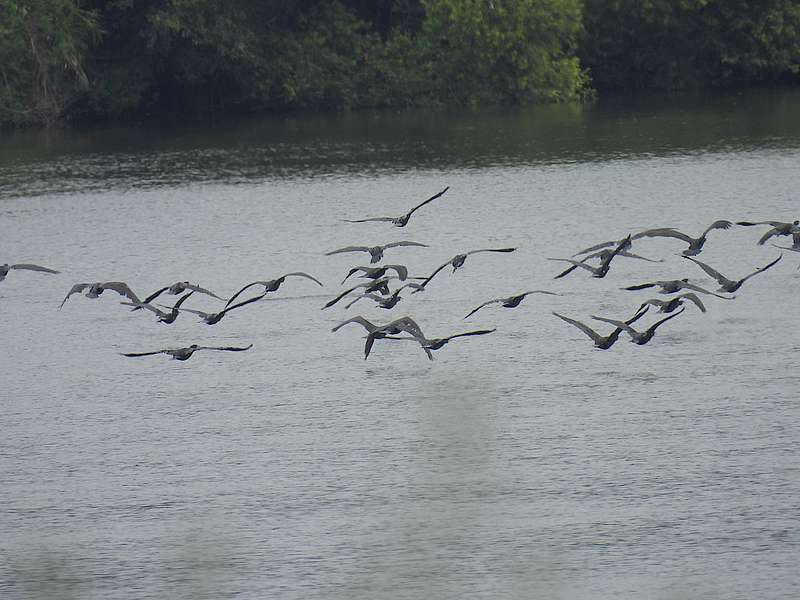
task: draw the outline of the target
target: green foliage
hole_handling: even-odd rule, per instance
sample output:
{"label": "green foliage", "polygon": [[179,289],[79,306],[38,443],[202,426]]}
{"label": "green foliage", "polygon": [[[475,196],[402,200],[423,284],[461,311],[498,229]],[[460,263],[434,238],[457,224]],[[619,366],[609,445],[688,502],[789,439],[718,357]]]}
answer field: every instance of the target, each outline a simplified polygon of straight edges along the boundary
{"label": "green foliage", "polygon": [[424,40],[437,73],[440,93],[449,100],[467,104],[566,100],[578,97],[586,83],[574,53],[581,24],[581,4],[579,0],[422,0],[427,14],[424,26]]}
{"label": "green foliage", "polygon": [[90,42],[98,36],[100,29],[94,14],[81,9],[72,0],[0,0],[0,121],[21,123],[34,121],[51,122],[62,117],[73,102],[89,84],[84,68],[84,61]]}
{"label": "green foliage", "polygon": [[580,53],[583,64],[589,68],[595,85],[602,88],[676,88],[730,85],[775,80],[797,73],[800,62],[800,4],[795,0],[765,0],[757,3],[743,0],[585,0],[584,22],[585,34]]}

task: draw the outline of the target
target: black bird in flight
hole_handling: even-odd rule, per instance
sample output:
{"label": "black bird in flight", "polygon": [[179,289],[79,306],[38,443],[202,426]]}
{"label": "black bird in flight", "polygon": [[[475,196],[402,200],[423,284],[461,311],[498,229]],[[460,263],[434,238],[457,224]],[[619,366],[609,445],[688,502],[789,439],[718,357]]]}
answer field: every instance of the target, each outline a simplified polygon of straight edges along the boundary
{"label": "black bird in flight", "polygon": [[666,313],[672,312],[685,303],[685,299],[692,302],[699,308],[701,312],[705,313],[706,309],[699,297],[694,292],[689,292],[674,297],[668,300],[664,300],[653,298],[646,301],[640,306],[640,309],[648,305],[659,307],[659,312]]}
{"label": "black bird in flight", "polygon": [[473,254],[484,252],[489,252],[508,253],[513,252],[517,249],[513,247],[509,248],[489,249],[479,249],[456,255],[436,269],[431,275],[424,279],[419,288],[412,293],[417,293],[424,290],[425,286],[442,270],[448,266],[453,266],[453,274],[458,269],[463,266],[467,257]]}
{"label": "black bird in flight", "polygon": [[350,246],[342,248],[327,253],[324,255],[328,256],[340,253],[363,251],[364,252],[368,252],[371,256],[371,264],[374,264],[378,262],[383,258],[383,254],[386,249],[394,247],[409,246],[429,247],[425,244],[412,241],[400,241],[382,245],[374,246],[370,247],[366,246]]}
{"label": "black bird in flight", "polygon": [[680,280],[665,280],[650,282],[642,284],[624,287],[620,289],[629,290],[638,290],[653,287],[660,287],[659,292],[665,294],[676,293],[683,289],[686,289],[701,293],[712,295],[722,299],[731,300],[735,297],[728,297],[719,295],[696,285],[689,283],[688,277]]}
{"label": "black bird in flight", "polygon": [[793,246],[800,246],[800,221],[796,220],[790,223],[777,221],[767,221],[757,222],[741,221],[736,224],[744,226],[767,225],[772,226],[757,242],[758,245],[762,245],[773,236],[778,236],[793,235]]}
{"label": "black bird in flight", "polygon": [[11,265],[7,263],[0,266],[0,281],[4,281],[10,270],[26,270],[43,272],[53,274],[59,274],[60,271],[33,264],[27,264],[23,263]]}
{"label": "black bird in flight", "polygon": [[742,278],[735,281],[729,279],[708,265],[698,260],[691,257],[684,257],[698,265],[704,271],[721,285],[718,291],[732,293],[738,290],[747,280],[755,275],[765,271],[773,266],[782,259],[782,253],[779,257],[762,267]]}
{"label": "black bird in flight", "polygon": [[[594,344],[597,349],[605,350],[610,348],[615,344],[623,330],[621,327],[616,327],[611,333],[606,336],[602,336],[588,326],[581,322],[562,315],[553,311],[554,315],[566,322],[576,327],[589,337],[591,338]],[[648,310],[647,306],[643,309],[640,309],[632,318],[625,322],[628,326],[633,323],[644,315]]]}
{"label": "black bird in flight", "polygon": [[383,222],[390,222],[397,227],[405,227],[407,224],[411,216],[415,211],[443,195],[443,194],[449,190],[449,186],[444,189],[413,208],[405,214],[398,217],[375,217],[356,220],[344,220],[348,222],[355,223],[378,221]]}
{"label": "black bird in flight", "polygon": [[179,315],[181,305],[194,293],[194,291],[190,291],[179,299],[171,308],[168,307],[170,312],[165,312],[147,302],[136,303],[130,302],[121,302],[125,305],[131,305],[140,308],[144,308],[154,313],[157,317],[158,322],[169,324],[173,323]]}
{"label": "black bird in flight", "polygon": [[208,313],[194,309],[182,308],[178,308],[177,310],[198,315],[202,321],[209,325],[214,325],[223,319],[226,314],[232,310],[263,299],[266,294],[262,294],[235,304],[227,306],[221,311],[214,313]]}
{"label": "black bird in flight", "polygon": [[245,351],[251,349],[253,344],[243,347],[217,347],[199,346],[195,344],[190,346],[181,348],[172,348],[140,353],[122,353],[123,356],[130,357],[139,357],[160,354],[170,355],[173,359],[183,361],[188,360],[196,351],[205,350],[230,351]]}
{"label": "black bird in flight", "polygon": [[85,296],[89,298],[97,298],[106,290],[111,290],[116,292],[121,295],[126,297],[136,304],[141,304],[141,301],[125,282],[96,282],[94,283],[79,283],[74,285],[67,294],[59,307],[60,310],[69,297],[76,293],[85,292]]}
{"label": "black bird in flight", "polygon": [[669,320],[676,317],[684,311],[685,307],[678,311],[656,322],[643,332],[638,332],[627,323],[612,319],[602,317],[592,316],[594,319],[609,323],[629,334],[632,342],[638,345],[643,345],[650,341],[654,335],[656,330],[660,325]]}
{"label": "black bird in flight", "polygon": [[613,258],[631,246],[631,237],[630,235],[619,242],[612,252],[605,254],[599,266],[595,267],[584,262],[571,259],[549,258],[549,260],[567,262],[574,265],[553,278],[555,279],[563,277],[574,269],[579,267],[584,269],[590,271],[593,277],[602,278],[606,275],[610,267],[611,262]]}
{"label": "black bird in flight", "polygon": [[[187,281],[182,282],[177,282],[171,285],[163,287],[145,298],[141,303],[142,305],[150,303],[163,293],[174,295],[180,294],[187,290],[208,295],[222,301],[226,301],[226,299],[219,296],[208,290]],[[136,306],[133,310],[138,310],[142,308],[147,308],[144,306]]]}
{"label": "black bird in flight", "polygon": [[526,296],[537,293],[551,295],[562,295],[560,294],[543,290],[534,290],[507,297],[490,300],[480,305],[465,316],[464,319],[466,319],[485,306],[496,303],[501,303],[504,308],[514,308],[518,306]]}

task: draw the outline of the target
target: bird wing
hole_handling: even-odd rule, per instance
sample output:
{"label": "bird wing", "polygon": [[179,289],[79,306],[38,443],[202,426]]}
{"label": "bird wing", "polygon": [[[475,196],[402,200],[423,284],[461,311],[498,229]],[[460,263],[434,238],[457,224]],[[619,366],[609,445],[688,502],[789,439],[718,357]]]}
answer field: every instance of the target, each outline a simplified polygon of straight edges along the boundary
{"label": "bird wing", "polygon": [[566,317],[555,312],[553,312],[554,315],[568,323],[576,327],[582,331],[588,336],[596,343],[599,343],[603,338],[602,336],[586,325],[576,320]]}
{"label": "bird wing", "polygon": [[498,298],[500,299],[495,299],[484,302],[465,316],[464,319],[466,319],[482,308],[488,305],[495,303],[501,302],[505,300],[505,298]]}
{"label": "bird wing", "polygon": [[718,220],[713,223],[702,233],[701,237],[705,237],[710,231],[717,229],[728,229],[734,224],[730,221],[726,220]]}
{"label": "bird wing", "polygon": [[74,284],[58,308],[61,309],[66,301],[72,294],[81,292],[88,287],[92,285],[91,283],[78,283]]}
{"label": "bird wing", "polygon": [[360,300],[366,297],[372,297],[373,299],[376,298],[380,299],[381,298],[373,293],[367,293],[356,297],[355,299],[350,302],[346,305],[345,304],[345,309],[348,309],[354,304]]}
{"label": "bird wing", "polygon": [[284,275],[280,278],[292,277],[290,276],[298,277],[302,277],[313,281],[319,285],[319,286],[324,287],[323,283],[317,279],[310,275],[304,272],[292,272]]}
{"label": "bird wing", "polygon": [[406,213],[406,218],[410,217],[415,211],[443,195],[443,194],[449,190],[449,185],[446,188],[419,204]]}
{"label": "bird wing", "polygon": [[397,328],[410,334],[415,337],[425,339],[424,335],[421,328],[415,320],[408,316],[406,316],[395,320],[379,328],[381,330],[387,330],[391,328]]}
{"label": "bird wing", "polygon": [[151,302],[160,295],[164,292],[168,290],[170,286],[166,286],[158,290],[145,298],[142,302],[142,304],[146,304]]}
{"label": "bird wing", "polygon": [[656,228],[637,233],[635,238],[648,237],[671,237],[679,239],[687,243],[692,244],[693,238],[673,228]]}
{"label": "bird wing", "polygon": [[659,300],[661,299],[652,298],[654,299],[649,299],[644,302],[640,305],[640,309],[644,308],[648,305],[654,305],[652,306],[662,307],[668,304],[669,301]]}
{"label": "bird wing", "polygon": [[230,346],[222,347],[213,347],[199,346],[194,350],[208,350],[231,351],[244,351],[248,350],[253,347],[252,343],[245,347],[234,347]]}
{"label": "bird wing", "polygon": [[350,246],[342,248],[336,250],[325,253],[326,256],[328,256],[340,253],[353,252],[360,251],[369,252],[371,248],[363,246]]}
{"label": "bird wing", "polygon": [[267,282],[263,281],[255,281],[246,285],[234,294],[227,302],[225,308],[231,305],[237,297],[238,297],[245,291],[251,287],[258,285],[266,285]]}
{"label": "bird wing", "polygon": [[420,284],[420,288],[414,291],[415,293],[423,290],[430,281],[436,275],[442,270],[448,266],[452,264],[453,259],[450,259],[439,267],[429,276]]}
{"label": "bird wing", "polygon": [[422,288],[421,284],[414,282],[408,282],[403,285],[399,287],[397,291],[399,291],[407,287],[410,287],[416,290],[425,289],[423,288]]}
{"label": "bird wing", "polygon": [[357,323],[361,325],[369,332],[371,332],[377,329],[377,326],[372,323],[362,316],[361,315],[357,315],[340,323],[330,330],[334,333],[336,331],[345,325],[351,323]]}
{"label": "bird wing", "polygon": [[628,290],[638,290],[657,286],[660,283],[656,282],[652,282],[650,283],[640,284],[638,285],[628,286],[621,289]]}
{"label": "bird wing", "polygon": [[565,270],[558,274],[558,275],[554,276],[554,280],[555,279],[561,278],[567,275],[573,271],[577,268],[576,266],[572,265]]}
{"label": "bird wing", "polygon": [[764,271],[770,268],[780,261],[782,257],[782,253],[780,256],[763,267],[757,269],[752,273],[742,278],[741,282],[743,282],[755,275]]}
{"label": "bird wing", "polygon": [[18,264],[10,265],[9,269],[18,269],[36,271],[44,272],[54,274],[59,274],[60,271],[55,270],[45,267],[33,264],[20,263]]}
{"label": "bird wing", "polygon": [[343,298],[343,297],[359,288],[370,286],[375,284],[382,280],[377,280],[359,284],[350,288],[343,292],[332,300],[325,304],[322,308],[323,310],[335,304]]}
{"label": "bird wing", "polygon": [[348,273],[344,279],[342,280],[341,284],[344,284],[345,281],[354,274],[359,271],[365,271],[365,273],[367,268],[369,267],[364,267],[358,266],[351,269],[350,269]]}
{"label": "bird wing", "polygon": [[711,295],[722,299],[731,300],[735,298],[735,296],[726,297],[716,293],[712,292],[701,287],[687,282],[682,282],[682,287],[685,289],[689,289],[694,291]]}
{"label": "bird wing", "polygon": [[614,241],[609,241],[607,242],[600,243],[593,246],[580,251],[573,254],[573,257],[583,254],[592,252],[615,245],[618,242]]}
{"label": "bird wing", "polygon": [[572,259],[552,258],[548,258],[548,260],[570,263],[573,266],[554,277],[554,279],[559,278],[564,276],[576,268],[580,267],[593,273],[598,269],[583,262]]}
{"label": "bird wing", "polygon": [[166,316],[166,313],[149,303],[145,302],[121,302],[121,304],[129,306],[133,306],[137,309],[147,309],[159,316]]}
{"label": "bird wing", "polygon": [[148,352],[134,353],[120,353],[124,356],[129,357],[137,357],[154,355],[168,352],[169,349],[165,350],[161,350]]}
{"label": "bird wing", "polygon": [[140,300],[127,284],[123,282],[105,282],[100,284],[103,289],[109,289],[114,291],[121,295],[126,297],[135,302],[141,302]]}
{"label": "bird wing", "polygon": [[405,281],[408,276],[408,271],[406,266],[400,265],[384,265],[384,269],[390,269],[394,270],[397,274],[400,281]]}
{"label": "bird wing", "polygon": [[592,315],[592,318],[601,321],[614,325],[615,327],[625,331],[627,333],[632,336],[636,335],[637,333],[630,325],[625,322],[613,319],[602,317]]}
{"label": "bird wing", "polygon": [[183,286],[187,289],[208,295],[209,295],[222,301],[227,301],[223,298],[206,289],[194,284],[187,283]]}
{"label": "bird wing", "polygon": [[256,301],[260,300],[266,296],[266,292],[257,296],[252,297],[239,303],[228,306],[225,307],[221,313],[226,313],[236,308],[238,308]]}
{"label": "bird wing", "polygon": [[561,296],[562,294],[549,291],[545,290],[541,290],[537,289],[538,290],[533,290],[527,291],[520,295],[524,296],[522,297],[532,294],[540,293],[541,294],[552,295]]}
{"label": "bird wing", "polygon": [[684,256],[682,257],[693,262],[698,265],[701,269],[714,279],[719,282],[720,285],[734,285],[735,283],[708,265],[692,257],[688,256]]}
{"label": "bird wing", "polygon": [[[624,257],[638,259],[650,262],[664,262],[664,259],[650,259],[637,254],[622,250],[617,254]],[[591,258],[596,255],[591,255],[586,258]]]}
{"label": "bird wing", "polygon": [[178,301],[174,304],[173,309],[179,309],[183,302],[184,302],[194,293],[194,289],[177,300]]}
{"label": "bird wing", "polygon": [[394,220],[394,217],[374,217],[372,218],[367,218],[363,219],[355,220],[344,219],[345,222],[355,223],[372,222],[390,222]]}
{"label": "bird wing", "polygon": [[[205,318],[211,315],[213,313],[208,313],[194,309],[184,308],[176,306],[174,308],[181,312],[186,312],[200,316],[201,318]],[[167,309],[171,307],[160,305]]]}
{"label": "bird wing", "polygon": [[704,314],[706,312],[706,308],[700,299],[696,294],[691,292],[684,294],[680,295],[679,297],[692,301]]}
{"label": "bird wing", "polygon": [[430,247],[426,244],[412,241],[400,241],[396,242],[389,243],[381,247],[384,249],[401,246],[409,246]]}
{"label": "bird wing", "polygon": [[513,252],[517,249],[514,247],[509,248],[489,248],[473,250],[465,253],[466,256],[477,253],[482,252],[501,252],[506,253]]}
{"label": "bird wing", "polygon": [[777,227],[773,227],[773,228],[769,230],[758,240],[757,245],[763,245],[767,240],[776,235],[779,235],[779,230]]}
{"label": "bird wing", "polygon": [[784,223],[775,221],[751,222],[747,221],[740,221],[735,224],[745,226],[764,225],[771,225],[772,227],[776,227]]}
{"label": "bird wing", "polygon": [[479,335],[489,334],[497,330],[495,329],[488,330],[477,330],[468,332],[460,333],[446,337],[445,339],[448,340],[454,339],[460,337],[472,336]]}
{"label": "bird wing", "polygon": [[652,335],[659,326],[665,322],[671,319],[676,317],[683,312],[686,308],[681,308],[681,309],[666,317],[656,322],[649,327],[647,331],[648,334]]}

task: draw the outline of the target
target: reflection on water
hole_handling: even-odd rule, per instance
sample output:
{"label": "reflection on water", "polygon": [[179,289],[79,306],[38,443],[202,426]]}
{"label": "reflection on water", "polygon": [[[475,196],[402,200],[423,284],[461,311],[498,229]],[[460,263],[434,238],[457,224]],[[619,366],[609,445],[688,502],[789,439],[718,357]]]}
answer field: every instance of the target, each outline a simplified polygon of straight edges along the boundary
{"label": "reflection on water", "polygon": [[[555,281],[554,257],[646,227],[676,227],[695,235],[716,219],[791,219],[797,216],[800,113],[791,109],[796,91],[551,106],[476,115],[372,114],[233,121],[208,128],[137,128],[14,134],[0,140],[0,262],[33,262],[61,269],[61,276],[17,271],[0,284],[0,591],[1,599],[334,598],[794,599],[800,589],[797,514],[800,419],[793,324],[799,319],[797,257],[791,256],[745,285],[734,302],[706,298],[707,315],[692,309],[666,324],[646,347],[620,341],[610,352],[596,351],[584,334],[553,317],[554,310],[578,319],[628,314],[651,294],[622,290],[622,285],[688,276],[708,288],[704,273],[676,255],[684,244],[665,238],[647,240],[646,254],[665,262],[621,261],[600,281],[580,272]],[[433,363],[409,344],[379,343],[365,362],[363,330],[329,331],[350,314],[340,305],[321,311],[349,268],[365,258],[323,253],[350,244],[374,245],[404,239],[428,243],[428,248],[392,248],[391,260],[425,276],[456,253],[482,247],[519,246],[512,255],[478,254],[457,272],[437,275],[425,293],[407,297],[391,315],[413,315],[432,338],[476,328],[498,328],[492,335],[458,339],[439,350]],[[108,294],[92,301],[76,294],[60,311],[57,306],[75,281],[124,280],[143,294],[184,279],[227,295],[246,283],[305,270],[327,284],[324,289],[297,277],[269,301],[247,306],[210,328],[189,314],[164,327],[143,311],[130,313]],[[775,247],[755,245],[756,227],[711,232],[701,258],[728,274],[744,274],[776,257]],[[191,344],[246,345],[254,348],[244,353],[200,353],[185,364],[159,356],[129,360],[117,354]],[[398,214],[448,184],[451,191],[416,214],[406,229],[341,221],[375,214]],[[466,320],[462,317],[482,301],[530,289],[551,289],[562,296],[532,295],[514,310],[490,305]],[[367,319],[383,322],[387,312],[359,304]],[[214,298],[191,298],[199,310],[218,308]]]}
{"label": "reflection on water", "polygon": [[27,132],[6,135],[0,142],[0,197],[107,189],[111,186],[123,190],[206,182],[232,183],[291,177],[373,177],[381,174],[433,169],[445,171],[636,158],[697,153],[795,148],[800,130],[799,91],[751,91],[734,94],[627,99],[613,97],[589,104],[560,104],[472,113],[361,113],[327,116],[234,119],[209,126],[185,126],[164,130],[152,126]]}

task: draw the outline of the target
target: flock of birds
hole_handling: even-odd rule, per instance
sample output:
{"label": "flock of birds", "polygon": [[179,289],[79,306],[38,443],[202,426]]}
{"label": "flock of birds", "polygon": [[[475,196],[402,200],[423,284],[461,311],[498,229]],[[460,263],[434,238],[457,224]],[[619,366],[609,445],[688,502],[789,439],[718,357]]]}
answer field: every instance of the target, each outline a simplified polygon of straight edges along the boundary
{"label": "flock of birds", "polygon": [[[776,237],[791,236],[792,246],[773,245],[782,249],[800,252],[800,222],[762,221],[758,222],[718,220],[710,225],[696,238],[672,228],[647,229],[619,240],[605,241],[575,253],[569,258],[549,258],[570,265],[553,278],[560,279],[581,268],[597,279],[605,277],[614,263],[622,257],[652,262],[664,262],[630,252],[634,242],[648,238],[673,238],[688,245],[680,255],[718,282],[720,288],[715,292],[689,282],[688,278],[677,280],[657,280],[621,288],[627,290],[655,288],[670,298],[649,298],[627,319],[592,316],[594,320],[614,326],[609,333],[603,335],[582,321],[554,312],[556,317],[578,329],[591,339],[596,348],[605,350],[612,347],[624,332],[634,344],[642,345],[650,342],[659,327],[683,313],[688,302],[704,313],[706,308],[701,296],[713,296],[727,300],[749,279],[771,268],[781,260],[783,254],[739,279],[731,279],[709,265],[697,259],[712,231],[730,229],[734,224],[747,227],[768,226],[757,242],[759,246]],[[161,323],[172,324],[183,312],[197,315],[206,325],[215,325],[231,312],[262,300],[269,294],[278,291],[288,278],[303,279],[322,287],[324,283],[307,273],[298,271],[288,273],[275,279],[250,282],[226,298],[200,286],[184,281],[159,288],[142,299],[123,281],[75,283],[62,300],[59,310],[73,295],[82,293],[89,298],[97,298],[107,290],[124,297],[123,303],[132,311],[147,310]],[[414,294],[424,292],[435,277],[450,266],[453,274],[464,265],[468,257],[482,253],[503,254],[515,252],[515,247],[481,248],[457,254],[426,276],[411,277],[406,266],[399,264],[380,264],[387,250],[398,248],[424,248],[428,245],[415,241],[403,240],[375,246],[350,245],[327,252],[326,256],[363,252],[370,256],[370,266],[352,266],[342,281],[343,286],[353,275],[367,280],[344,289],[321,308],[326,310],[347,298],[346,309],[363,300],[373,302],[379,309],[392,310],[403,298],[403,292]],[[364,358],[369,357],[376,340],[415,342],[431,361],[434,353],[454,339],[492,334],[497,329],[479,329],[455,333],[445,337],[428,337],[414,318],[406,315],[378,325],[361,315],[355,315],[332,327],[334,332],[349,324],[360,325],[365,331]],[[184,362],[199,350],[232,351],[248,351],[252,346],[192,346],[123,353],[127,357],[139,357],[163,354]],[[448,186],[400,216],[373,217],[346,221],[352,223],[387,222],[398,228],[404,228],[416,211],[444,195],[448,191]],[[531,294],[561,295],[547,290],[533,289],[508,296],[486,300],[468,313],[466,319],[488,306],[497,304],[510,309],[517,307]],[[57,275],[60,271],[34,264],[0,264],[0,282],[13,270],[25,270]],[[225,304],[217,312],[206,312],[183,305],[191,298],[203,295]],[[652,308],[669,315],[654,322],[647,329],[637,329],[632,326]],[[162,304],[165,294],[180,297],[172,304]],[[255,294],[240,299],[249,291]]]}

